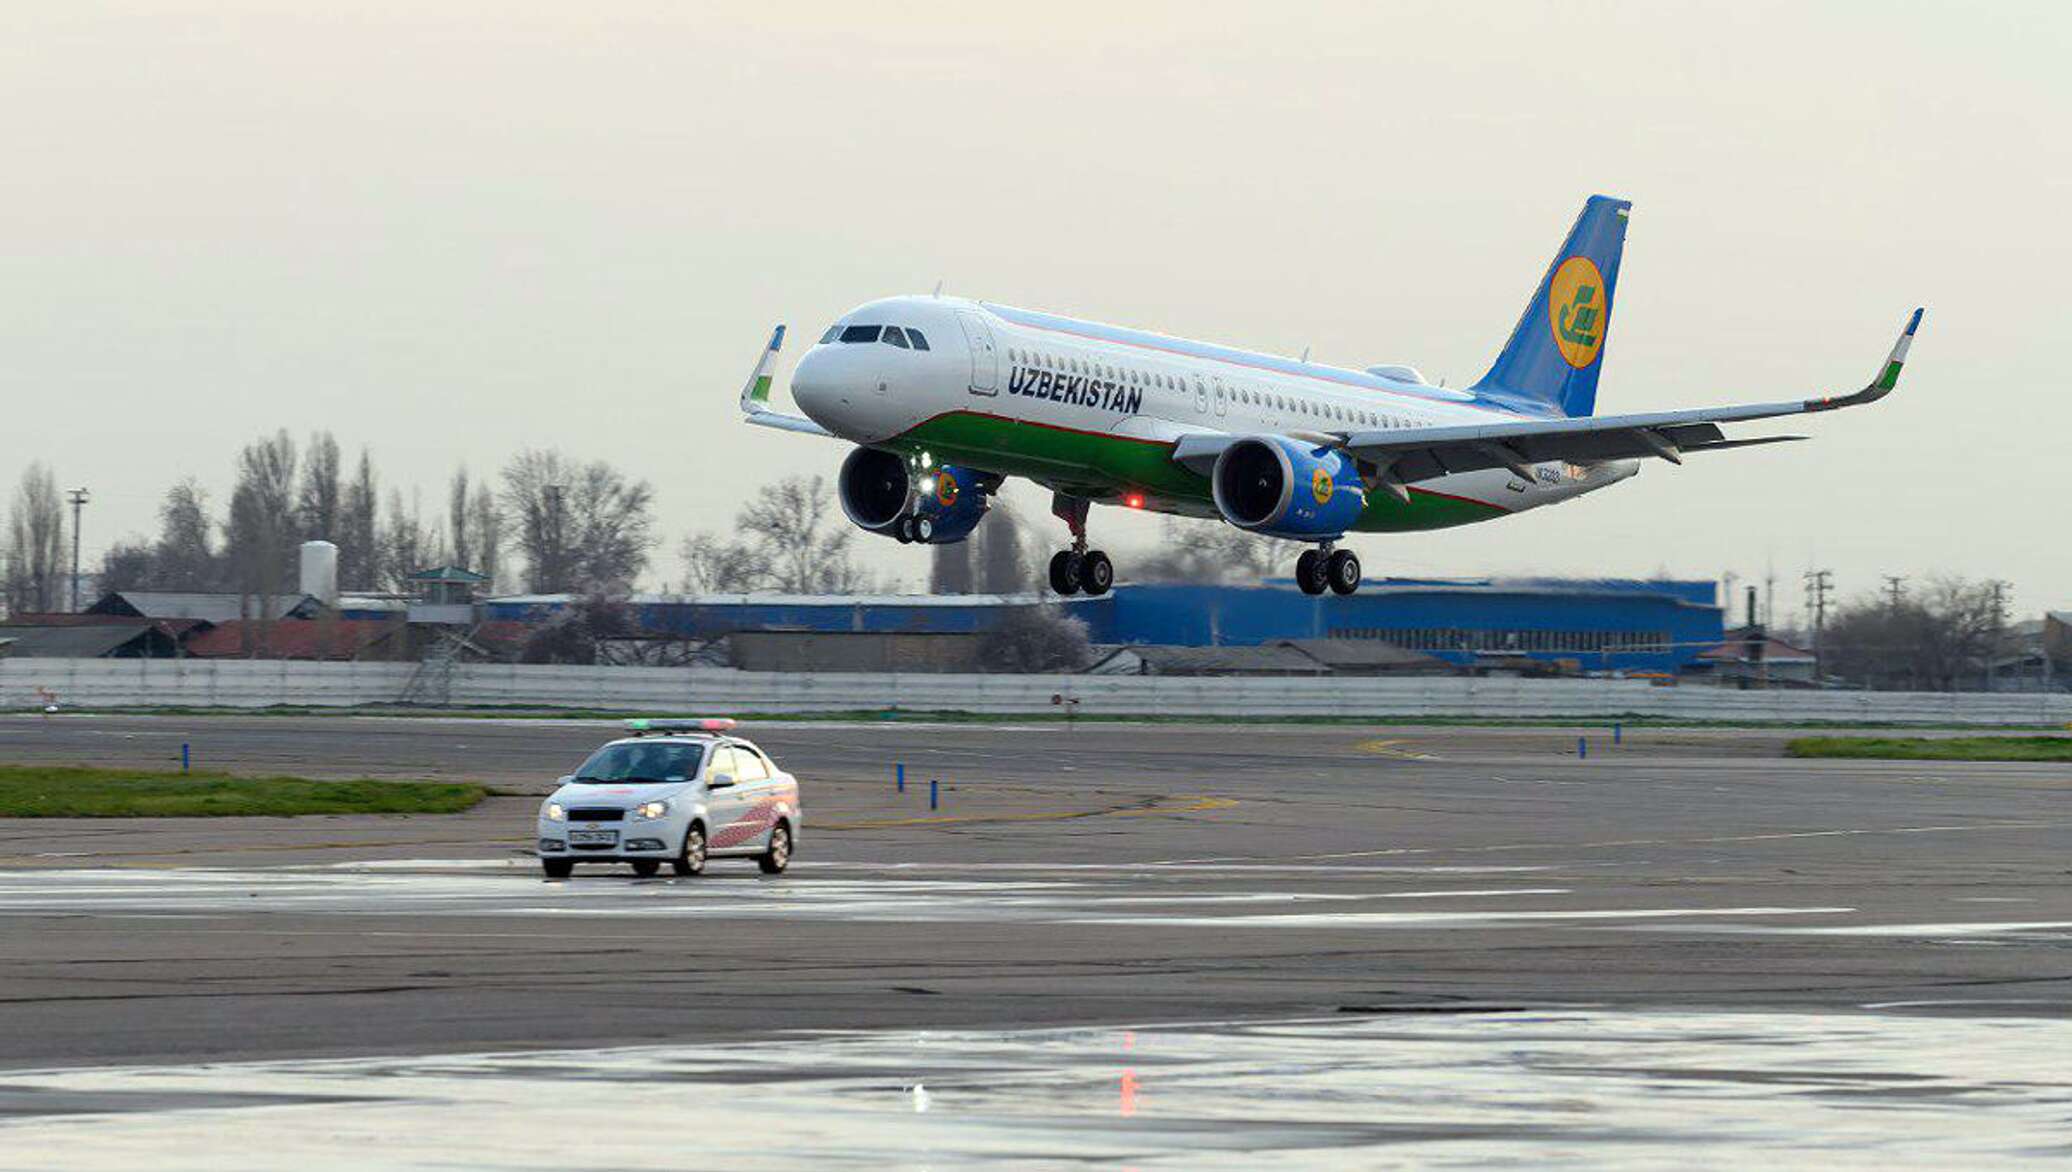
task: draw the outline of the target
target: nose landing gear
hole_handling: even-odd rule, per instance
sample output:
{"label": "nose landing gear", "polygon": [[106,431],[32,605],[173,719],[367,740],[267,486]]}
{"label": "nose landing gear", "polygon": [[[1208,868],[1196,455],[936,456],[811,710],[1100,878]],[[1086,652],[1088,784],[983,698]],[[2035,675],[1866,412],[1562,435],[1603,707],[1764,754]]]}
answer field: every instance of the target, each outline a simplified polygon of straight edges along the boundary
{"label": "nose landing gear", "polygon": [[1350,549],[1333,549],[1329,542],[1317,549],[1307,550],[1298,557],[1295,574],[1297,584],[1305,594],[1322,595],[1327,589],[1342,596],[1353,594],[1360,585],[1362,573],[1358,556]]}
{"label": "nose landing gear", "polygon": [[1089,499],[1054,493],[1053,513],[1067,522],[1073,538],[1072,548],[1054,553],[1049,565],[1049,583],[1054,593],[1065,597],[1082,591],[1089,596],[1105,595],[1112,586],[1114,574],[1112,563],[1104,551],[1087,549],[1086,520],[1091,507]]}

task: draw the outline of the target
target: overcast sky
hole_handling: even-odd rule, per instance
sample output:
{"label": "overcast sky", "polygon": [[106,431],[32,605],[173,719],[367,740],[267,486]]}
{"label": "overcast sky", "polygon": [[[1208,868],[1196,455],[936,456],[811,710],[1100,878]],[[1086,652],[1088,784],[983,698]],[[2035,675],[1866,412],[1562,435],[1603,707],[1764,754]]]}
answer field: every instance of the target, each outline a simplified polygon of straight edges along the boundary
{"label": "overcast sky", "polygon": [[[1814,443],[1703,456],[1563,507],[1437,534],[1356,538],[1369,574],[1777,572],[1781,617],[1808,565],[1832,568],[1844,595],[1938,569],[2014,579],[2019,614],[2072,603],[2072,541],[2066,541],[2066,271],[2072,271],[2072,10],[2063,4],[996,4],[380,3],[107,3],[43,0],[0,9],[0,216],[7,242],[0,320],[7,492],[31,458],[92,489],[86,549],[150,529],[164,487],[191,473],[225,497],[235,449],[261,431],[330,429],[436,510],[456,464],[487,473],[527,444],[609,459],[655,484],[664,532],[650,585],[677,578],[680,534],[724,525],[753,486],[790,472],[833,473],[843,445],[739,425],[733,400],[772,322],[806,340],[855,302],[932,288],[1352,365],[1403,360],[1459,386],[1485,369],[1585,195],[1600,191],[1636,201],[1598,408],[1627,412],[1854,390],[1871,376],[1912,305],[1930,312],[1899,393],[1880,407],[1803,422]],[[1121,562],[1156,538],[1155,521],[1097,510],[1094,534]],[[863,543],[874,566],[923,583],[926,554],[874,538]]]}

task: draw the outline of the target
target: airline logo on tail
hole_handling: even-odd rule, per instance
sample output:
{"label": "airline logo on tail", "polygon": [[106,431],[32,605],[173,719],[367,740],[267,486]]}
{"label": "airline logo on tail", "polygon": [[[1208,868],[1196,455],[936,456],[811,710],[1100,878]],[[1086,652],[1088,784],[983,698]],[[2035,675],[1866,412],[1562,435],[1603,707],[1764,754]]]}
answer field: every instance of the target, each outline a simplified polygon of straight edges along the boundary
{"label": "airline logo on tail", "polygon": [[1548,311],[1557,347],[1564,360],[1573,368],[1583,369],[1595,361],[1603,345],[1608,306],[1604,296],[1605,283],[1596,265],[1588,257],[1574,256],[1562,262],[1555,271],[1548,290]]}

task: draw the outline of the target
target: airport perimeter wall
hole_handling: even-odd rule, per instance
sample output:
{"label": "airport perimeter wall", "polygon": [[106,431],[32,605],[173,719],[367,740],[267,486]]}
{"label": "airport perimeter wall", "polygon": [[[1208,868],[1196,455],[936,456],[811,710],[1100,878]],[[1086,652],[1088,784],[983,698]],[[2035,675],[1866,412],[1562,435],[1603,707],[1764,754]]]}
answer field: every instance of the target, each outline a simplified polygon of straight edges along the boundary
{"label": "airport perimeter wall", "polygon": [[447,675],[409,663],[329,663],[235,660],[0,659],[0,710],[131,707],[180,708],[346,707],[410,702],[428,707],[600,709],[633,713],[801,713],[889,709],[1007,714],[1058,711],[1054,696],[1076,700],[1078,713],[1114,715],[1549,717],[1604,718],[1626,715],[1669,719],[1860,723],[2061,724],[2072,722],[2072,694],[1740,691],[1708,687],[1657,687],[1643,681],[1438,678],[1385,679],[775,673],[706,669],[456,664]]}

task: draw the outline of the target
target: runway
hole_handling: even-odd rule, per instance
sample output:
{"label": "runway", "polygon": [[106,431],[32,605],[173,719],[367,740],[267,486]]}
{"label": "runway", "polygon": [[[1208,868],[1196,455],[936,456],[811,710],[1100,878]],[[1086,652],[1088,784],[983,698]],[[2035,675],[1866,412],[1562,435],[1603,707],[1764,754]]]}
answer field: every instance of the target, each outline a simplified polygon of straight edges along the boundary
{"label": "runway", "polygon": [[[780,880],[725,862],[702,880],[637,880],[618,870],[547,883],[526,851],[536,795],[613,729],[572,722],[301,718],[68,717],[0,720],[0,750],[8,759],[159,764],[185,740],[204,764],[242,772],[479,778],[509,792],[462,816],[0,823],[0,1064],[17,1071],[567,1050],[619,1054],[622,1047],[774,1046],[804,1070],[821,1061],[799,1030],[878,1040],[953,1033],[1041,1066],[1047,1037],[1217,1021],[1215,1036],[1297,1019],[1322,1022],[1315,1048],[1371,1064],[1373,1019],[1590,1022],[1589,1030],[1679,1031],[1720,1014],[1853,1053],[1841,1014],[1920,1039],[2001,1038],[2010,1018],[2056,1032],[2072,1008],[2071,777],[2053,765],[1796,761],[1781,757],[1782,733],[1664,730],[1544,729],[1371,728],[1342,726],[774,724],[743,729],[804,779],[807,817],[799,865]],[[919,784],[894,792],[892,763],[944,783],[934,812]],[[1330,1075],[1309,1071],[1286,1093],[1329,1097]],[[69,1074],[9,1082],[63,1090]],[[41,1091],[11,1108],[41,1119]],[[595,1058],[596,1078],[626,1059]]]}

